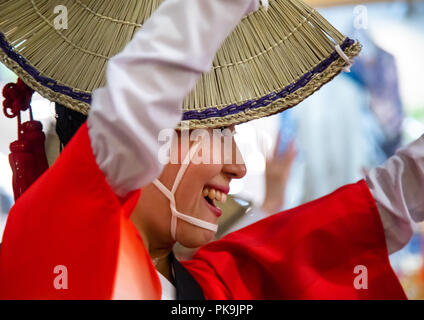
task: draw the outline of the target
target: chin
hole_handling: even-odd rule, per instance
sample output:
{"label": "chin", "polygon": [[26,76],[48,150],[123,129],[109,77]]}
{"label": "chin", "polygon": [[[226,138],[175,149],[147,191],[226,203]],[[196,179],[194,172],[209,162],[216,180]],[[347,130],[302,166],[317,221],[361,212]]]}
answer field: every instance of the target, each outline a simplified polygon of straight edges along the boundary
{"label": "chin", "polygon": [[192,249],[200,247],[205,245],[212,241],[214,237],[215,233],[216,232],[206,230],[198,232],[193,232],[187,237],[181,241],[180,240],[180,244],[187,248],[191,248]]}
{"label": "chin", "polygon": [[204,233],[204,243],[201,245],[204,245],[212,241],[215,235],[215,232],[211,231],[207,231],[205,232]]}

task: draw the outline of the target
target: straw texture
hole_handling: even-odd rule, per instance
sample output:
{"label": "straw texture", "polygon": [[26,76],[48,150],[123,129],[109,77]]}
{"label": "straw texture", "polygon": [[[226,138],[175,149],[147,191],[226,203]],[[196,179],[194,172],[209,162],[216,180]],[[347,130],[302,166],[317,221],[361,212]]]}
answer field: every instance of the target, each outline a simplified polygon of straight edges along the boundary
{"label": "straw texture", "polygon": [[[274,114],[299,103],[341,72],[346,63],[335,51],[335,45],[339,45],[349,58],[356,56],[361,48],[360,44],[344,36],[332,26],[314,9],[299,0],[270,0],[268,10],[262,8],[246,17],[225,41],[216,55],[211,72],[203,74],[195,89],[186,98],[183,105],[183,121],[180,125],[197,128],[224,126],[243,122]],[[137,30],[159,5],[161,0],[129,0],[125,1],[73,0],[0,0],[0,59],[30,86],[45,97],[84,114],[88,113],[92,90],[105,85],[105,72],[108,59],[122,50]],[[56,15],[53,8],[58,5],[65,5],[68,10],[68,30],[55,30],[53,23]]]}

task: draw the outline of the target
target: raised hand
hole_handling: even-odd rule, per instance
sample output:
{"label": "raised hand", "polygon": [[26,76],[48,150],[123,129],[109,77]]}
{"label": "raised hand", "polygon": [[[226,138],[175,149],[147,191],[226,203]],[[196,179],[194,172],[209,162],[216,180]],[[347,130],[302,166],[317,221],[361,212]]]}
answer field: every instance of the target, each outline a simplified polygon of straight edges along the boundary
{"label": "raised hand", "polygon": [[281,132],[278,135],[276,144],[271,158],[267,159],[266,164],[265,176],[266,190],[265,198],[262,206],[262,210],[271,215],[280,211],[284,203],[284,196],[287,183],[293,162],[297,153],[293,140],[289,142],[287,149],[283,153],[279,153],[279,148],[281,137]]}

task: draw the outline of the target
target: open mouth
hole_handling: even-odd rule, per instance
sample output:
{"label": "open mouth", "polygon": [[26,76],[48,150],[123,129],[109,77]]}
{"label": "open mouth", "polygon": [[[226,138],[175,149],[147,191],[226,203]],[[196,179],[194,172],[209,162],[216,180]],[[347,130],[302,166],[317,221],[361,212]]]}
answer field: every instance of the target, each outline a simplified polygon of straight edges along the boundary
{"label": "open mouth", "polygon": [[215,203],[217,201],[223,203],[227,202],[226,201],[227,197],[226,193],[211,186],[205,186],[202,192],[202,194],[209,207],[214,214],[218,217],[222,215],[221,209],[218,208]]}
{"label": "open mouth", "polygon": [[218,201],[222,203],[225,203],[227,198],[227,196],[226,192],[224,192],[218,189],[211,186],[205,186],[202,192],[203,195],[208,203],[215,206],[215,205],[214,201]]}
{"label": "open mouth", "polygon": [[215,206],[216,206],[211,198],[208,197],[210,196],[206,196],[204,197],[205,199],[210,205]]}

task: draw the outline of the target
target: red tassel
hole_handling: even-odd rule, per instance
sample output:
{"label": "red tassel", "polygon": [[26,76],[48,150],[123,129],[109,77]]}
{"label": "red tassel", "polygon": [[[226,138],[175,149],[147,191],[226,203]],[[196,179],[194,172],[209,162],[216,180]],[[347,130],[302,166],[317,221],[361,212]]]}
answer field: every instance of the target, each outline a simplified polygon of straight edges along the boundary
{"label": "red tassel", "polygon": [[[5,99],[3,103],[5,115],[10,118],[17,117],[18,123],[18,139],[10,144],[10,151],[9,160],[13,174],[13,187],[15,200],[17,200],[43,172],[47,170],[48,164],[44,146],[45,136],[42,130],[42,126],[41,122],[33,120],[32,111],[30,105],[31,98],[34,91],[30,88],[20,79],[15,83],[10,83],[5,86],[3,90],[3,95]],[[21,118],[20,111],[30,110],[30,121],[21,124]]]}
{"label": "red tassel", "polygon": [[30,144],[32,153],[34,156],[34,164],[35,174],[36,178],[42,175],[48,168],[48,163],[45,150],[45,141],[46,137],[43,131],[42,122],[33,120],[22,124],[23,133],[22,137],[24,141],[28,142]]}
{"label": "red tassel", "polygon": [[11,143],[10,146],[9,162],[11,166],[13,175],[12,180],[13,185],[14,197],[15,201],[23,194],[36,179],[35,160],[30,144],[26,141],[18,140]]}

